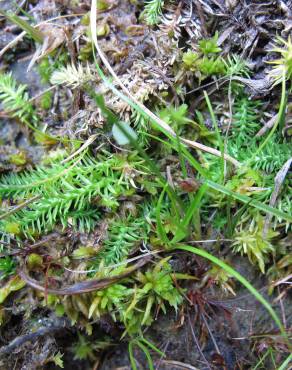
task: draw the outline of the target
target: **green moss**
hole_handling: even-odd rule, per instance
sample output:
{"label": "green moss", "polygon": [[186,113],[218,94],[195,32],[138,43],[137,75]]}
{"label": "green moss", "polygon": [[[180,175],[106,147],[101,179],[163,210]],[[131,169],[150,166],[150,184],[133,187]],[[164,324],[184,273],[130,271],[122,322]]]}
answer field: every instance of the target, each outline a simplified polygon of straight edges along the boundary
{"label": "green moss", "polygon": [[42,96],[40,100],[40,106],[42,110],[49,110],[51,106],[53,97],[53,92],[51,91],[46,91]]}

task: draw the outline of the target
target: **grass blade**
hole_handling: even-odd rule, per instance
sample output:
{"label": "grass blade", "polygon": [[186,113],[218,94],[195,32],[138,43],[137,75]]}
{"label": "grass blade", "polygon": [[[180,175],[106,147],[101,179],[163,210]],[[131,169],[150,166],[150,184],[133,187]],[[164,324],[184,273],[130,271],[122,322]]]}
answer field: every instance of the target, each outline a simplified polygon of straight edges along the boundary
{"label": "grass blade", "polygon": [[148,365],[149,366],[148,369],[150,370],[154,370],[154,366],[153,363],[152,358],[149,351],[148,351],[147,347],[138,340],[137,342],[137,346],[143,351],[147,359]]}
{"label": "grass blade", "polygon": [[282,218],[288,221],[292,222],[292,215],[290,215],[279,210],[275,208],[253,199],[248,196],[233,192],[225,187],[210,180],[205,180],[205,183],[211,188],[229,196],[230,196],[235,199],[240,201],[245,204],[248,204],[266,213],[269,213],[277,217]]}
{"label": "grass blade", "polygon": [[28,34],[32,39],[38,43],[42,43],[44,38],[43,34],[38,30],[33,27],[27,22],[19,17],[15,14],[6,12],[5,11],[0,9],[0,14],[2,15],[10,21],[18,26]]}
{"label": "grass blade", "polygon": [[291,353],[281,365],[278,369],[279,370],[284,370],[288,369],[289,364],[291,364],[292,360],[292,355]]}
{"label": "grass blade", "polygon": [[221,154],[221,162],[220,160],[221,166],[221,182],[223,182],[224,176],[224,165],[225,167],[224,158],[224,144],[222,139],[220,133],[215,115],[214,111],[211,104],[209,97],[206,91],[204,89],[204,95],[207,105],[211,118],[213,125],[215,129],[216,134],[219,145],[219,147]]}
{"label": "grass blade", "polygon": [[136,365],[135,359],[133,351],[133,343],[131,340],[128,345],[128,349],[130,361],[132,369],[133,370],[138,370],[137,366]]}
{"label": "grass blade", "polygon": [[207,259],[222,268],[240,282],[267,310],[280,330],[284,338],[288,341],[288,339],[284,328],[279,318],[274,310],[271,306],[269,302],[254,288],[244,277],[231,267],[216,257],[205,251],[201,249],[192,246],[184,245],[176,245],[175,248],[176,249],[187,251],[195,254]]}

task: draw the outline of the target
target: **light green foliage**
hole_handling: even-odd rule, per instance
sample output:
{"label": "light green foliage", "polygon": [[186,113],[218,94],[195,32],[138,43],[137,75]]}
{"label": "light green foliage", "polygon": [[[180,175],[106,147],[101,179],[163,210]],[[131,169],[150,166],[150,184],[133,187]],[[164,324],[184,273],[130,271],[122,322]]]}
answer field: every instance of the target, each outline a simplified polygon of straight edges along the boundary
{"label": "light green foliage", "polygon": [[57,148],[58,149],[53,149],[48,152],[50,153],[46,153],[46,155],[42,157],[41,164],[42,165],[47,165],[45,166],[56,164],[60,162],[64,159],[65,159],[67,155],[67,151],[65,149]]}
{"label": "light green foliage", "polygon": [[234,291],[234,286],[232,279],[232,275],[229,273],[224,269],[215,264],[213,264],[210,270],[208,270],[203,279],[206,280],[210,279],[215,282],[215,284],[219,286],[225,294],[229,294],[230,293],[234,295],[236,295]]}
{"label": "light green foliage", "polygon": [[149,119],[148,119],[141,114],[137,113],[139,112],[134,111],[131,116],[131,122],[137,133],[138,134],[139,142],[143,148],[144,147],[147,146],[149,142],[149,138],[147,135],[150,130],[150,128]]}
{"label": "light green foliage", "polygon": [[93,46],[91,41],[88,41],[85,45],[80,47],[78,58],[81,62],[87,62],[92,60],[93,59],[92,52],[92,48]]}
{"label": "light green foliage", "polygon": [[97,9],[101,11],[104,11],[107,10],[109,7],[110,9],[111,3],[109,0],[97,0]]}
{"label": "light green foliage", "polygon": [[200,57],[199,54],[190,50],[189,50],[183,54],[182,60],[185,66],[188,70],[195,71],[196,69],[196,63]]}
{"label": "light green foliage", "polygon": [[222,59],[225,64],[226,68],[226,76],[242,76],[249,77],[249,68],[246,61],[240,58],[239,56],[235,55],[228,55],[226,59]]}
{"label": "light green foliage", "polygon": [[219,35],[217,31],[213,37],[214,38],[200,40],[198,44],[198,51],[189,50],[183,54],[182,59],[185,69],[194,72],[199,79],[201,81],[208,77],[220,75],[227,77],[238,75],[248,76],[248,68],[246,62],[242,60],[237,55],[229,55],[225,58],[216,55],[222,50],[217,44]]}
{"label": "light green foliage", "polygon": [[102,340],[99,340],[91,341],[86,337],[78,332],[78,340],[72,347],[72,351],[74,355],[74,359],[79,360],[95,360],[96,358],[96,354],[97,352],[107,348],[110,344],[110,342],[107,337]]}
{"label": "light green foliage", "polygon": [[[173,279],[178,279],[179,275],[172,274],[172,270],[168,261],[170,257],[160,260],[154,267],[150,267],[144,272],[139,270],[131,277],[127,278],[104,289],[88,294],[84,294],[63,298],[51,295],[48,296],[48,304],[55,308],[56,312],[61,315],[65,313],[74,323],[83,317],[95,320],[100,318],[103,315],[109,314],[116,321],[123,323],[126,329],[125,333],[132,335],[140,332],[143,326],[148,326],[152,322],[157,308],[161,309],[165,314],[167,305],[172,306],[176,311],[184,299],[176,287]],[[106,266],[102,260],[94,277],[95,278],[100,278],[116,276],[126,271],[126,266],[122,265],[114,269]]]}
{"label": "light green foliage", "polygon": [[264,231],[264,219],[260,216],[256,217],[258,218],[253,218],[247,226],[240,225],[240,227],[236,230],[234,238],[233,247],[233,251],[237,253],[246,254],[252,264],[257,264],[263,274],[265,271],[265,264],[267,256],[275,251],[275,248],[272,243],[271,240],[279,234],[269,228],[265,233]]}
{"label": "light green foliage", "polygon": [[[83,317],[87,319],[96,319],[105,314],[110,314],[114,320],[120,319],[120,310],[124,309],[121,304],[125,304],[131,299],[127,297],[132,293],[132,289],[127,287],[122,282],[111,285],[106,288],[87,294],[81,294],[74,296],[68,296],[63,299],[61,297],[54,295],[48,295],[47,301],[50,306],[55,309],[56,313],[61,316],[65,314],[69,317],[73,324]],[[96,272],[93,276],[91,273],[93,279],[101,279],[116,276],[125,272],[126,265],[122,265],[116,268],[106,267],[103,260],[101,262],[96,268]],[[79,253],[76,254],[81,257],[89,257],[85,254],[79,249]],[[84,248],[82,248],[84,253]]]}
{"label": "light green foliage", "polygon": [[232,177],[227,183],[227,187],[231,190],[237,192],[241,194],[245,194],[249,195],[253,193],[254,190],[253,187],[266,185],[268,184],[263,181],[265,181],[264,177],[257,171],[247,167],[248,168],[243,168],[242,171]]}
{"label": "light green foliage", "polygon": [[3,285],[1,286],[0,291],[0,304],[2,304],[6,299],[10,293],[17,291],[21,289],[25,286],[25,283],[18,275],[14,276]]}
{"label": "light green foliage", "polygon": [[183,62],[186,69],[195,72],[200,81],[201,81],[210,76],[218,75],[222,75],[226,74],[226,64],[221,57],[213,56],[200,55],[199,56],[197,52],[189,51],[183,54]]}
{"label": "light green foliage", "polygon": [[106,264],[109,265],[114,264],[119,262],[126,257],[131,250],[134,246],[138,246],[142,241],[146,239],[146,232],[145,227],[146,225],[144,217],[138,218],[131,216],[127,218],[115,219],[110,223],[108,231],[108,236],[104,242],[104,248],[101,254],[101,258],[105,260]]}
{"label": "light green foliage", "polygon": [[31,253],[27,258],[27,266],[29,270],[33,270],[41,268],[43,265],[43,257],[40,255],[36,253]]}
{"label": "light green foliage", "polygon": [[125,303],[129,300],[129,296],[132,295],[133,289],[128,288],[121,284],[115,284],[107,288],[96,292],[95,297],[92,302],[89,309],[89,318],[95,318],[93,319],[99,318],[104,314],[109,313],[116,322],[117,316],[117,312],[119,315],[124,308]]}
{"label": "light green foliage", "polygon": [[131,365],[132,370],[138,370],[138,368],[135,360],[133,348],[136,347],[141,350],[142,354],[143,352],[148,363],[148,367],[146,367],[150,370],[154,370],[154,366],[150,351],[151,350],[157,353],[161,358],[165,356],[165,354],[158,349],[154,344],[145,339],[141,333],[137,336],[132,338],[129,342],[128,348]]}
{"label": "light green foliage", "polygon": [[41,78],[41,82],[45,84],[48,83],[49,83],[51,76],[53,68],[48,57],[46,57],[41,60],[37,67],[38,72]]}
{"label": "light green foliage", "polygon": [[16,265],[14,261],[11,257],[7,256],[7,257],[0,258],[0,281],[4,279],[10,275],[13,275],[15,272]]}
{"label": "light green foliage", "polygon": [[[13,13],[13,11],[8,11],[6,12],[2,9],[0,9],[0,14],[6,18],[11,22],[19,27],[27,33],[32,39],[38,43],[42,43],[44,39],[44,36],[41,31],[40,31],[36,28],[30,25],[27,21],[20,17],[16,14]],[[21,11],[23,12],[22,8]]]}
{"label": "light green foliage", "polygon": [[51,84],[56,85],[65,85],[72,88],[77,88],[78,86],[82,86],[94,80],[95,78],[88,64],[84,66],[80,62],[77,66],[68,64],[69,65],[63,66],[59,69],[54,71],[50,79]]}
{"label": "light green foliage", "polygon": [[[277,208],[283,212],[288,213],[286,214],[291,214],[292,210],[292,191],[291,180],[289,185],[289,183],[283,188],[281,192],[282,196],[279,199],[277,203]],[[286,221],[284,220],[280,217],[274,217],[274,221],[273,224],[274,230],[278,225],[280,223],[284,223],[285,227],[285,229],[286,233],[291,225],[291,224],[288,220]]]}
{"label": "light green foliage", "polygon": [[254,156],[253,155],[257,150],[259,144],[255,135],[260,129],[262,127],[260,123],[262,108],[259,102],[249,100],[244,95],[240,94],[233,106],[233,110],[231,134],[228,140],[228,151],[230,155],[238,159],[243,163],[246,162],[255,169],[264,171],[268,173],[276,173],[290,157],[290,145],[286,143],[281,142],[276,138],[271,138],[265,147],[253,157]]}
{"label": "light green foliage", "polygon": [[[65,227],[70,225],[82,231],[91,230],[99,216],[96,208],[101,206],[115,209],[118,205],[117,197],[127,193],[133,179],[130,175],[131,170],[126,159],[122,156],[100,157],[98,161],[87,155],[79,164],[61,164],[50,167],[40,167],[35,170],[18,175],[12,174],[1,179],[0,190],[4,196],[13,195],[17,199],[30,198],[34,195],[41,196],[30,204],[28,208],[22,209],[5,220],[5,224],[16,224],[26,236],[32,236],[37,233],[51,230],[58,221]],[[138,159],[135,163],[139,166],[142,160]]]}
{"label": "light green foliage", "polygon": [[78,342],[73,345],[72,351],[74,354],[74,359],[80,360],[89,359],[94,360],[95,358],[94,354],[94,350],[92,347],[92,343],[87,340],[86,339],[84,336],[79,333],[78,334]]}
{"label": "light green foliage", "polygon": [[64,368],[64,364],[63,359],[62,360],[63,355],[59,350],[55,355],[50,358],[48,362],[52,362],[57,366],[63,369]]}
{"label": "light green foliage", "polygon": [[198,60],[196,64],[197,68],[201,75],[201,79],[203,79],[210,76],[217,75],[224,75],[226,71],[225,65],[222,59],[218,57],[219,58],[211,57],[202,57],[204,58]]}
{"label": "light green foliage", "polygon": [[74,258],[78,259],[80,258],[84,258],[91,257],[96,255],[96,249],[90,246],[82,246],[74,250],[73,254]]}
{"label": "light green foliage", "polygon": [[130,144],[131,141],[136,141],[137,139],[137,135],[136,133],[127,122],[121,121],[116,123],[115,123],[112,128],[112,134],[115,140],[118,144],[119,145],[123,146],[124,145]]}
{"label": "light green foliage", "polygon": [[268,173],[274,173],[280,169],[289,158],[290,149],[288,144],[279,142],[277,139],[272,138],[262,150],[253,157],[253,154],[257,151],[258,145],[256,134],[261,127],[260,120],[262,111],[260,103],[249,100],[244,96],[240,95],[235,101],[233,108],[234,112],[232,118],[231,134],[228,140],[228,150],[229,154],[244,163],[245,161],[248,165],[257,170],[262,170]]}
{"label": "light green foliage", "polygon": [[171,267],[168,262],[169,258],[170,257],[162,259],[160,262],[159,261],[153,269],[148,269],[144,274],[140,271],[137,272],[136,279],[142,286],[137,293],[137,297],[138,301],[145,300],[147,301],[145,310],[142,321],[142,325],[146,323],[150,324],[152,320],[151,315],[151,311],[154,305],[158,305],[162,309],[165,314],[166,310],[165,302],[166,302],[177,310],[179,305],[182,301],[182,297],[181,295],[175,286],[171,277]]}
{"label": "light green foliage", "polygon": [[[291,144],[285,143],[281,143],[276,140],[272,138],[263,149],[253,158],[252,163],[253,167],[257,169],[262,170],[268,173],[274,173],[280,170],[284,164],[291,156]],[[250,156],[254,153],[256,148],[250,147],[248,153]]]}
{"label": "light green foliage", "polygon": [[25,151],[18,151],[18,153],[14,154],[13,154],[9,157],[9,161],[17,166],[21,166],[25,165],[28,161],[27,154]]}
{"label": "light green foliage", "polygon": [[277,37],[277,45],[270,51],[278,53],[282,56],[280,57],[281,58],[268,62],[275,65],[269,73],[269,75],[275,82],[276,85],[282,82],[283,78],[287,80],[292,79],[292,45],[291,36],[289,36],[287,41],[280,37]]}
{"label": "light green foliage", "polygon": [[153,25],[157,24],[162,13],[162,9],[164,4],[164,0],[149,0],[145,2],[145,6],[143,14],[144,14],[146,22],[149,25]]}
{"label": "light green foliage", "polygon": [[159,116],[173,128],[175,132],[181,133],[183,126],[188,124],[192,122],[192,120],[188,118],[188,108],[187,104],[183,104],[178,107],[175,107],[171,105],[159,111]]}
{"label": "light green foliage", "polygon": [[[56,163],[52,162],[50,166],[38,166],[32,171],[25,171],[16,174],[12,173],[2,176],[0,181],[0,196],[12,196],[16,198],[26,198],[44,191],[46,187],[50,187],[54,183],[58,181],[67,171],[70,171],[71,176],[75,174],[78,168],[72,167],[70,170],[70,164],[68,163],[66,164]],[[82,163],[85,168],[92,165],[85,160]]]}
{"label": "light green foliage", "polygon": [[40,62],[37,67],[38,72],[41,78],[41,82],[44,84],[48,84],[54,71],[59,70],[64,67],[67,63],[69,58],[67,53],[63,52],[60,54],[58,54],[58,56],[55,60],[53,56],[43,58]]}
{"label": "light green foliage", "polygon": [[[184,290],[177,284],[178,279],[199,279],[188,274],[194,272],[183,263],[186,273],[174,273],[169,255],[178,250],[194,253],[214,263],[200,278],[198,289],[216,284],[224,293],[235,295],[233,277],[241,282],[267,308],[281,329],[281,325],[271,307],[250,284],[227,263],[215,257],[218,252],[219,242],[213,244],[206,239],[221,238],[225,241],[232,240],[230,251],[244,255],[264,273],[271,254],[287,274],[291,259],[285,256],[285,247],[278,251],[285,225],[282,219],[270,219],[270,224],[265,231],[266,216],[258,211],[282,216],[271,207],[267,207],[274,184],[274,176],[289,155],[288,148],[280,135],[271,141],[255,156],[251,155],[258,147],[262,139],[255,137],[262,124],[262,105],[250,100],[243,93],[243,88],[232,77],[249,75],[247,63],[235,55],[220,56],[217,31],[212,38],[200,40],[195,51],[190,50],[182,55],[183,69],[179,71],[179,60],[173,40],[162,47],[173,51],[172,63],[168,63],[163,70],[175,84],[168,91],[147,95],[149,109],[162,108],[158,114],[175,132],[216,149],[225,150],[242,163],[237,167],[210,153],[206,147],[196,151],[196,144],[189,151],[179,139],[158,134],[159,121],[147,116],[147,110],[119,91],[118,95],[134,109],[130,127],[138,128],[138,136],[123,120],[132,113],[127,109],[118,115],[112,93],[116,93],[116,80],[107,80],[96,62],[100,80],[113,91],[102,95],[95,93],[97,78],[92,65],[60,63],[52,57],[42,61],[38,68],[43,81],[73,89],[84,87],[85,101],[95,101],[106,122],[103,126],[90,123],[88,131],[99,135],[95,142],[88,140],[83,147],[75,146],[72,151],[81,150],[66,161],[68,144],[48,153],[43,163],[28,171],[0,176],[0,195],[2,199],[1,228],[10,237],[14,236],[13,246],[22,239],[29,238],[41,239],[46,233],[66,228],[66,235],[70,240],[72,228],[78,231],[79,244],[67,242],[71,248],[63,250],[60,242],[44,246],[45,256],[41,250],[16,259],[23,262],[31,277],[50,287],[66,286],[68,276],[75,290],[73,295],[47,295],[47,291],[35,295],[35,303],[39,297],[43,298],[43,306],[53,308],[58,316],[67,315],[73,324],[86,328],[88,334],[103,316],[118,323],[116,327],[125,328],[124,335],[130,336],[129,351],[132,368],[137,369],[132,346],[137,347],[144,352],[150,369],[154,368],[149,350],[160,352],[141,335],[162,310],[165,314],[171,307],[177,312],[183,301]],[[214,87],[218,76],[225,84],[214,94],[213,111],[207,93],[205,97],[210,112],[200,103],[197,108],[203,111],[197,114],[199,124],[190,119],[188,104],[177,105],[177,100],[191,102],[202,94],[193,77],[201,81],[210,77],[209,81]],[[108,346],[108,342],[94,342],[79,333],[79,340],[73,347],[75,359],[96,361],[96,352]],[[158,24],[165,0],[150,0],[145,3],[144,18],[149,26]],[[9,74],[7,80],[19,101],[19,117],[31,118],[24,103],[30,103],[24,87],[18,88]],[[80,281],[114,277],[115,282],[103,289],[87,292]],[[0,304],[12,292],[22,288],[25,283],[15,276],[0,289]],[[9,257],[0,259],[0,280],[15,273],[14,259]],[[289,213],[291,204],[285,183],[278,197],[277,207]],[[142,63],[133,80],[138,82],[150,73],[149,65]],[[102,37],[109,32],[109,26],[93,22],[91,30]],[[39,106],[44,110],[50,107],[52,94],[44,94]],[[201,249],[183,245],[185,241],[196,242],[202,239],[207,243]],[[107,0],[97,2],[98,11],[107,10],[112,2]],[[58,366],[63,367],[62,355],[58,352],[51,360]],[[107,138],[111,135],[121,145],[129,145],[125,150],[118,148]],[[115,153],[127,153],[132,149],[130,137],[134,138],[132,154],[111,154],[102,150],[106,148]],[[91,39],[84,47],[84,58],[94,45]],[[140,269],[127,268],[127,264],[142,261]],[[113,68],[130,89],[119,69],[118,60]],[[210,114],[215,133],[207,129]],[[185,6],[183,1],[180,15],[184,24]],[[281,67],[289,56],[279,51],[282,56]],[[86,154],[90,144],[96,157]],[[153,38],[166,34],[165,26]],[[147,152],[143,150],[141,143],[149,143]],[[13,101],[4,98],[4,107]],[[97,15],[93,4],[92,20]],[[192,285],[187,283],[182,286],[192,290]],[[111,98],[111,109],[107,105],[107,98]],[[170,11],[174,10],[175,2],[171,2]],[[89,103],[89,116],[94,113]],[[216,123],[215,112],[221,123]],[[143,206],[137,205],[143,198]],[[229,90],[224,90],[229,81]],[[150,131],[150,122],[155,128]],[[167,30],[168,36],[174,32]],[[288,67],[285,76],[290,74]]]}
{"label": "light green foliage", "polygon": [[7,221],[9,222],[3,222],[2,224],[0,223],[1,226],[5,226],[3,228],[7,234],[11,234],[16,235],[20,234],[20,227],[19,223],[11,221]]}
{"label": "light green foliage", "polygon": [[[242,167],[238,174],[231,176],[226,182],[226,189],[238,194],[245,196],[248,196],[252,199],[259,200],[267,203],[271,194],[274,185],[273,178],[265,176],[260,172],[249,167]],[[208,207],[220,209],[220,211],[223,207],[223,212],[220,212],[216,221],[216,227],[221,225],[221,227],[228,222],[228,218],[227,218],[225,206],[233,208],[239,206],[236,200],[219,193],[211,191],[209,194],[211,198],[206,200],[206,205],[207,207],[206,212],[210,211]],[[216,170],[218,167],[218,161],[211,162],[208,158],[207,163],[211,165],[208,169],[210,176],[212,176],[213,181],[218,181],[219,176]],[[252,212],[248,214],[250,218],[255,217]],[[236,220],[232,217],[229,222],[236,222]],[[225,228],[222,232],[226,232]]]}
{"label": "light green foliage", "polygon": [[[261,138],[257,138],[256,134],[262,126],[261,122],[262,116],[262,107],[260,103],[248,99],[243,93],[241,89],[237,89],[235,95],[235,100],[232,107],[233,111],[227,146],[229,154],[240,161],[243,165],[239,171],[235,174],[226,178],[226,188],[232,191],[240,194],[247,195],[254,199],[262,201],[268,204],[274,187],[274,178],[276,174],[290,157],[290,153],[289,144],[283,143],[279,137],[271,138],[263,150],[254,155],[257,150]],[[243,223],[237,227],[235,235],[233,233],[235,223],[239,221],[232,217],[226,217],[225,211],[220,211],[215,219],[215,227],[223,230],[228,226],[229,234],[231,238],[236,238],[237,242],[235,250],[239,252],[245,250],[242,254],[248,254],[253,263],[258,263],[262,271],[264,270],[265,255],[272,251],[270,247],[269,240],[261,242],[261,233],[258,221],[260,217],[258,213],[246,212],[245,224]],[[203,215],[210,213],[210,207],[224,209],[225,206],[233,208],[238,205],[235,201],[221,194],[209,192],[210,198],[205,200],[203,208]],[[213,157],[207,154],[203,154],[204,165],[213,181],[219,181],[218,167],[220,163],[218,158]],[[291,204],[289,205],[285,196],[289,191],[289,187],[285,182],[279,195],[275,206],[289,214],[291,213]],[[290,225],[289,221],[284,222],[283,218],[274,216],[270,226],[275,230],[283,225],[287,231]],[[241,213],[237,212],[239,219]],[[247,225],[248,221],[251,230]],[[254,255],[251,253],[254,249]],[[243,244],[246,240],[247,244]]]}
{"label": "light green foliage", "polygon": [[215,34],[212,38],[208,39],[203,39],[198,42],[200,52],[206,55],[218,53],[222,50],[217,44],[219,35],[218,31],[217,30]]}
{"label": "light green foliage", "polygon": [[219,57],[216,55],[221,49],[217,46],[218,36],[217,31],[213,38],[209,39],[203,39],[199,41],[198,52],[195,52],[190,50],[183,54],[183,62],[186,69],[195,72],[200,81],[210,76],[224,74],[226,71],[226,65],[221,57]]}
{"label": "light green foliage", "polygon": [[[174,207],[172,203],[165,200],[161,205],[159,212],[159,217],[162,225],[166,234],[170,233],[174,235],[179,231],[179,221],[177,213],[177,209]],[[143,206],[145,218],[149,224],[157,223],[157,211],[158,207],[156,197],[150,203],[146,202]],[[157,236],[157,241],[155,236],[151,238],[151,244],[155,244],[156,240],[159,244],[162,242],[159,236]]]}
{"label": "light green foliage", "polygon": [[22,122],[29,121],[32,123],[37,123],[37,117],[34,109],[31,103],[30,103],[28,94],[26,91],[27,86],[20,84],[18,86],[16,80],[12,77],[12,73],[4,74],[0,74],[0,101],[3,105],[4,109],[10,113],[12,117],[17,117]]}
{"label": "light green foliage", "polygon": [[45,110],[49,110],[51,106],[53,97],[53,95],[52,91],[46,91],[42,96],[40,100],[40,105],[41,109]]}
{"label": "light green foliage", "polygon": [[240,96],[235,101],[233,107],[233,111],[231,131],[231,135],[228,141],[228,148],[230,155],[241,160],[245,160],[246,158],[242,158],[246,152],[247,148],[251,146],[254,141],[255,134],[256,134],[260,127],[259,121],[260,117],[260,104],[252,101],[248,99],[244,96]]}

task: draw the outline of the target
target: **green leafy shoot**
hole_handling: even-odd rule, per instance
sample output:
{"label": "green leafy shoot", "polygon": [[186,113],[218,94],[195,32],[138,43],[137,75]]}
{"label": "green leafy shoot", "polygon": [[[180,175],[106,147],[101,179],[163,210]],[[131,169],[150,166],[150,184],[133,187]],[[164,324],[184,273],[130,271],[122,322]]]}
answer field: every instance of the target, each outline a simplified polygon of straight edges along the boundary
{"label": "green leafy shoot", "polygon": [[183,62],[186,69],[196,73],[197,77],[199,78],[199,82],[205,79],[210,76],[221,75],[226,75],[226,64],[221,57],[214,56],[200,55],[196,52],[190,50],[183,54]]}
{"label": "green leafy shoot", "polygon": [[59,351],[50,358],[48,362],[52,362],[57,366],[63,369],[64,367],[63,354]]}
{"label": "green leafy shoot", "polygon": [[151,317],[151,311],[154,305],[155,304],[159,305],[163,312],[166,312],[165,302],[166,302],[177,310],[179,305],[182,301],[182,296],[174,285],[173,281],[170,275],[171,269],[170,265],[168,263],[169,258],[165,258],[156,264],[153,270],[148,269],[145,273],[138,271],[136,277],[137,281],[143,284],[143,288],[139,290],[138,295],[139,299],[146,298],[147,302],[146,307],[142,321],[142,325],[147,323],[149,325],[152,320]]}
{"label": "green leafy shoot", "polygon": [[208,39],[203,39],[199,41],[199,51],[205,55],[214,54],[219,53],[222,49],[218,46],[218,42],[219,34],[217,30],[215,34],[212,38]]}
{"label": "green leafy shoot", "polygon": [[[22,174],[5,176],[0,187],[4,196],[13,195],[15,200],[25,196],[33,200],[27,208],[20,209],[2,222],[3,229],[8,231],[13,224],[15,229],[27,236],[32,237],[45,231],[49,231],[59,222],[64,227],[71,226],[82,231],[91,230],[99,218],[98,206],[114,209],[118,206],[117,197],[126,193],[129,188],[133,187],[133,178],[127,176],[127,171],[130,171],[127,161],[121,156],[100,156],[98,161],[87,155],[82,161],[77,161],[72,165],[66,163],[51,167],[45,168],[40,167],[35,170]],[[145,169],[141,164],[141,159],[135,162],[137,167]],[[36,193],[36,199],[31,197]]]}
{"label": "green leafy shoot", "polygon": [[125,304],[129,299],[130,295],[132,295],[132,289],[128,288],[124,285],[120,284],[115,284],[105,289],[101,290],[96,293],[96,297],[92,301],[91,305],[89,309],[89,318],[93,317],[94,319],[99,318],[103,315],[109,313],[116,322],[118,313],[123,310]]}
{"label": "green leafy shoot", "polygon": [[21,84],[17,84],[16,80],[13,77],[11,72],[6,74],[0,73],[0,104],[1,102],[5,111],[13,117],[17,117],[21,122],[25,124],[31,129],[35,132],[35,137],[38,137],[40,141],[54,144],[58,141],[63,142],[81,142],[78,140],[71,140],[64,138],[52,136],[35,127],[38,122],[39,118],[32,104],[31,104],[29,96],[26,90],[26,85]]}
{"label": "green leafy shoot", "polygon": [[227,58],[222,60],[225,64],[226,68],[226,76],[243,76],[248,78],[250,74],[250,69],[249,71],[248,63],[235,54],[231,55],[228,54]]}
{"label": "green leafy shoot", "polygon": [[73,64],[64,66],[57,70],[53,71],[52,76],[51,74],[50,80],[51,84],[56,85],[65,85],[72,88],[76,88],[85,85],[91,81],[94,81],[95,78],[88,64],[83,67],[80,63],[76,66]]}
{"label": "green leafy shoot", "polygon": [[11,293],[17,291],[21,289],[25,286],[25,282],[17,275],[16,275],[12,277],[4,284],[1,284],[0,291],[0,304],[2,304]]}
{"label": "green leafy shoot", "polygon": [[166,355],[162,352],[155,346],[141,335],[136,338],[131,339],[128,345],[129,356],[131,364],[133,370],[138,370],[135,359],[134,354],[134,349],[135,345],[137,347],[144,353],[148,363],[148,366],[149,370],[154,370],[154,365],[149,351],[150,349],[156,352],[160,357],[164,357]]}
{"label": "green leafy shoot", "polygon": [[0,281],[11,275],[12,275],[15,273],[16,265],[14,261],[11,257],[7,256],[7,257],[0,258]]}
{"label": "green leafy shoot", "polygon": [[222,50],[218,45],[218,42],[219,34],[217,30],[215,34],[212,38],[208,39],[204,39],[199,41],[199,48],[200,52],[206,55],[220,53],[221,49]]}
{"label": "green leafy shoot", "polygon": [[288,37],[287,41],[282,38],[278,36],[276,42],[276,44],[272,50],[269,51],[274,52],[281,54],[281,58],[271,61],[267,62],[274,65],[272,69],[269,73],[269,77],[275,81],[275,85],[280,83],[284,80],[292,80],[292,45],[291,36]]}
{"label": "green leafy shoot", "polygon": [[269,229],[265,234],[264,231],[264,220],[261,218],[257,219],[253,218],[249,225],[245,229],[242,224],[235,232],[234,241],[232,245],[233,247],[233,251],[237,253],[246,254],[252,264],[257,263],[262,273],[266,272],[265,271],[266,256],[276,251],[271,241],[275,237],[279,234],[278,233]]}
{"label": "green leafy shoot", "polygon": [[148,0],[145,2],[145,6],[144,11],[143,13],[147,24],[149,25],[153,25],[157,24],[162,13],[162,9],[164,4],[164,0]]}
{"label": "green leafy shoot", "polygon": [[0,73],[0,100],[2,103],[5,110],[10,113],[12,117],[17,117],[21,122],[31,121],[34,125],[38,119],[34,109],[31,103],[27,92],[26,91],[27,86],[20,84],[18,86],[16,81],[13,77],[11,72],[7,74]]}
{"label": "green leafy shoot", "polygon": [[78,332],[78,342],[74,344],[72,348],[72,352],[74,353],[74,359],[79,360],[89,359],[93,360],[95,359],[94,350],[92,343],[89,341],[82,335]]}
{"label": "green leafy shoot", "polygon": [[100,256],[104,259],[107,265],[115,264],[122,261],[129,253],[134,247],[139,245],[143,240],[146,240],[145,219],[141,217],[142,218],[135,218],[132,216],[122,219],[117,219],[110,223],[108,233],[109,231],[109,235],[104,242],[104,248]]}
{"label": "green leafy shoot", "polygon": [[204,95],[207,105],[211,117],[212,123],[213,125],[216,133],[217,139],[221,154],[222,154],[221,161],[221,182],[223,181],[224,175],[224,144],[219,130],[218,125],[213,108],[212,107],[210,100],[206,91],[204,91]]}

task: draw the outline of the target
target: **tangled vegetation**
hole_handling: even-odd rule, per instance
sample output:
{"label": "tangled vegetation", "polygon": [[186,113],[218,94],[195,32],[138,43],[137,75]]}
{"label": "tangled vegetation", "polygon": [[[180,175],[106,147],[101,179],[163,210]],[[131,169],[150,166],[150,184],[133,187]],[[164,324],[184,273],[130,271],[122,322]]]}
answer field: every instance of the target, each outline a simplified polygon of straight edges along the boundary
{"label": "tangled vegetation", "polygon": [[[121,0],[119,5],[109,0],[93,0],[62,5],[57,1],[44,12],[52,22],[40,24],[37,1],[21,2],[16,16],[2,9],[3,21],[25,33],[26,50],[34,51],[27,72],[35,71],[40,85],[37,94],[15,77],[9,61],[21,54],[13,44],[5,50],[0,75],[0,99],[3,119],[0,188],[1,209],[0,214],[0,329],[9,331],[0,348],[2,368],[70,368],[75,361],[85,368],[114,369],[120,367],[122,362],[104,365],[118,346],[127,345],[127,363],[132,369],[183,368],[183,361],[171,356],[171,350],[154,338],[155,325],[167,317],[174,321],[171,331],[187,330],[195,348],[195,357],[187,357],[194,367],[215,368],[287,369],[291,358],[291,323],[285,309],[291,280],[291,103],[289,99],[292,74],[291,38],[283,30],[281,37],[276,35],[256,54],[256,44],[246,46],[236,35],[228,41],[220,15],[227,7],[245,22],[251,17],[249,10],[245,13],[237,1],[226,2],[224,9],[211,0],[205,2],[156,0],[142,1]],[[236,310],[227,306],[243,287],[265,309],[267,328],[256,317],[254,326],[242,336],[239,328],[219,339],[217,319],[233,327]],[[226,352],[236,336],[245,339],[246,349],[229,357]],[[4,132],[12,122],[18,133],[9,138]],[[58,335],[69,338],[69,345],[57,342]],[[284,8],[276,11],[282,17],[289,9]],[[16,330],[12,326],[20,321],[22,327]],[[20,137],[28,143],[22,148]]]}

